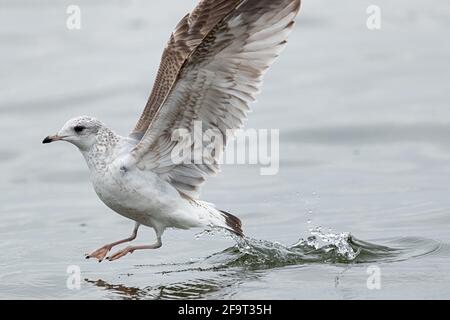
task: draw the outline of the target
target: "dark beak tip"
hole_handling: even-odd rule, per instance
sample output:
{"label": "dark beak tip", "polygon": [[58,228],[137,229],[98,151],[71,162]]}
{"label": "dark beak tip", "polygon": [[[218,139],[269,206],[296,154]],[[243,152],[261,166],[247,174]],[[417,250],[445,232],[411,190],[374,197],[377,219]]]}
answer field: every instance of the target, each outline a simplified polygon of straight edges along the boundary
{"label": "dark beak tip", "polygon": [[46,137],[42,142],[43,144],[47,144],[52,142],[53,141],[50,137]]}

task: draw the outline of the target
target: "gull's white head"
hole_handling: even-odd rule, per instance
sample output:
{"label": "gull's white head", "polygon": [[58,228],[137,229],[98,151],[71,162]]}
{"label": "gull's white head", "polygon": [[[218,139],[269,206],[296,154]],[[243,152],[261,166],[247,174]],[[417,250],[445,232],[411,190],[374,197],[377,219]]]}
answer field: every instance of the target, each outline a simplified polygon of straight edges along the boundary
{"label": "gull's white head", "polygon": [[103,123],[99,121],[94,118],[86,116],[82,116],[69,120],[56,135],[52,135],[45,138],[42,142],[45,144],[57,141],[66,141],[71,143],[78,147],[80,150],[85,151],[89,150],[97,141],[97,136],[101,130],[105,127]]}

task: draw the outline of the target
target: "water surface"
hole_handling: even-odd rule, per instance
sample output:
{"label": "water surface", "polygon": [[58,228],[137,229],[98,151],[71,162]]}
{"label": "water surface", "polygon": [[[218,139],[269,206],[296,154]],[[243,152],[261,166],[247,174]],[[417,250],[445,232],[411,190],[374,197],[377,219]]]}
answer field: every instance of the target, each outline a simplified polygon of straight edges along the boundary
{"label": "water surface", "polygon": [[[199,231],[167,231],[162,249],[152,252],[138,252],[114,263],[86,261],[83,254],[106,243],[129,235],[134,225],[103,206],[90,186],[86,166],[77,150],[68,144],[40,145],[43,138],[59,129],[68,118],[84,114],[98,117],[124,136],[133,127],[146,101],[163,46],[174,25],[193,5],[195,1],[77,1],[82,10],[82,30],[70,32],[65,26],[69,1],[0,0],[1,72],[0,79],[0,298],[125,299],[224,299],[310,299],[314,298],[347,299],[450,298],[450,121],[449,60],[450,2],[436,0],[433,6],[418,0],[379,1],[383,18],[380,32],[366,29],[366,9],[370,1],[305,1],[298,22],[287,49],[267,76],[263,92],[247,124],[249,128],[281,129],[281,167],[278,176],[261,176],[256,166],[225,166],[221,175],[208,181],[202,198],[242,218],[248,239],[239,242],[225,234],[217,233],[196,237]],[[82,274],[81,290],[68,290],[66,267],[79,266]],[[367,281],[374,266],[380,269],[381,289],[369,290]],[[136,243],[153,242],[153,230],[142,229]]]}

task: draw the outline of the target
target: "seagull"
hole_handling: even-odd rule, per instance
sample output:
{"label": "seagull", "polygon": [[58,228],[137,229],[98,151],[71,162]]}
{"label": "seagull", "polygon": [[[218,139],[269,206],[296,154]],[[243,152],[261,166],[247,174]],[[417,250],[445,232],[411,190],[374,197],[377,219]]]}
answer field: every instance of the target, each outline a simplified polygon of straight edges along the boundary
{"label": "seagull", "polygon": [[[83,116],[69,120],[57,134],[48,136],[43,140],[44,144],[64,140],[78,147],[85,159],[90,172],[90,178],[97,196],[113,211],[135,222],[133,232],[128,238],[107,244],[87,255],[86,258],[95,258],[101,263],[114,247],[135,240],[140,226],[152,227],[156,234],[156,243],[127,247],[110,255],[106,259],[113,261],[138,250],[155,249],[162,247],[162,235],[167,228],[183,229],[198,228],[223,228],[240,237],[244,236],[240,219],[225,211],[218,210],[214,205],[200,200],[200,189],[207,177],[216,175],[220,168],[219,160],[220,152],[204,153],[201,161],[173,161],[174,150],[181,144],[180,139],[174,139],[174,132],[181,129],[192,134],[195,121],[202,121],[202,134],[212,129],[223,133],[227,131],[241,128],[250,110],[249,105],[254,102],[262,84],[264,74],[284,48],[300,8],[300,0],[201,0],[190,14],[183,17],[174,30],[164,50],[154,85],[144,111],[131,133],[127,137],[119,135],[95,118]],[[195,144],[188,141],[187,148],[194,150]]]}

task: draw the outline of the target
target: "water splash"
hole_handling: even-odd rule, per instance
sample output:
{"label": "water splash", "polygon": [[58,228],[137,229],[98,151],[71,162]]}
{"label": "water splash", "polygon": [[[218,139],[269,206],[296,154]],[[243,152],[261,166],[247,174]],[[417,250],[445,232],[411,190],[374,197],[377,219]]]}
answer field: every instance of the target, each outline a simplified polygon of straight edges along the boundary
{"label": "water splash", "polygon": [[213,229],[201,233],[197,237],[222,235],[227,237],[231,237],[236,241],[236,245],[206,258],[197,260],[197,265],[201,264],[200,270],[217,270],[231,268],[260,269],[267,269],[292,265],[299,265],[315,263],[338,264],[347,264],[398,261],[430,253],[439,247],[438,243],[427,239],[409,238],[382,240],[393,246],[385,246],[367,242],[357,239],[347,232],[334,233],[330,230],[326,231],[321,227],[310,228],[310,232],[306,239],[301,239],[293,245],[287,246],[277,242],[247,238],[241,238],[222,230]]}
{"label": "water splash", "polygon": [[280,243],[254,239],[250,238],[236,239],[237,245],[213,256],[207,259],[227,256],[227,261],[223,267],[244,267],[254,269],[263,269],[293,265],[298,265],[310,263],[352,263],[356,258],[360,252],[359,248],[351,246],[351,235],[346,233],[340,234],[327,234],[316,231],[305,240],[301,238],[296,244],[289,246],[284,245]]}
{"label": "water splash", "polygon": [[360,252],[360,248],[356,248],[356,250],[352,247],[350,242],[351,236],[349,232],[345,232],[338,234],[332,233],[330,228],[328,232],[324,232],[322,227],[316,227],[310,229],[310,236],[305,240],[301,239],[297,244],[291,247],[306,246],[313,247],[317,250],[321,249],[324,250],[336,250],[336,254],[347,260],[352,261],[357,257]]}

